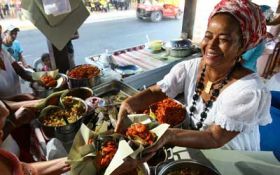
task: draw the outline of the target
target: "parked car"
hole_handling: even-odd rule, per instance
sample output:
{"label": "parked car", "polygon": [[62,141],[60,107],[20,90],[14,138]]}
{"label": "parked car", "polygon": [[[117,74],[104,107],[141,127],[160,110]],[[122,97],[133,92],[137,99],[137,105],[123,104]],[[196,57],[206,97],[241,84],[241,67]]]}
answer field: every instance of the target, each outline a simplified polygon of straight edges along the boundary
{"label": "parked car", "polygon": [[173,18],[178,19],[181,17],[182,13],[182,11],[177,5],[173,4],[157,3],[156,1],[144,0],[138,0],[136,15],[137,15],[137,18],[142,20],[145,19],[149,19],[153,22],[158,22],[162,20],[162,18]]}

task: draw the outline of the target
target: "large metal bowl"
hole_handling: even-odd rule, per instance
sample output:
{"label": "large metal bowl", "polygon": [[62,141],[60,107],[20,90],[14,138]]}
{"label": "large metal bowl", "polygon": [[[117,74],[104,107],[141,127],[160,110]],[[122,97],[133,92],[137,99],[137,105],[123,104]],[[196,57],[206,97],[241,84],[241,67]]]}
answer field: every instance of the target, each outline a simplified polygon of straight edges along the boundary
{"label": "large metal bowl", "polygon": [[81,123],[90,115],[87,115],[88,107],[84,100],[74,97],[75,99],[79,99],[82,103],[84,105],[85,109],[84,113],[74,122],[63,126],[50,126],[44,125],[42,121],[44,116],[39,116],[38,120],[41,125],[43,132],[48,138],[52,138],[55,137],[60,139],[61,140],[70,139],[65,137],[74,137],[72,138],[73,140],[76,133],[79,129],[81,125]]}
{"label": "large metal bowl", "polygon": [[[90,64],[83,64],[85,65],[80,65],[76,66],[72,69],[68,71],[67,70],[68,82],[68,86],[71,88],[83,87],[87,87],[91,88],[100,83],[100,80],[101,70],[95,66],[94,66]],[[76,78],[69,76],[69,72],[74,69],[82,66],[89,66],[94,67],[98,69],[99,69],[99,74],[95,76],[94,76],[91,78]]]}
{"label": "large metal bowl", "polygon": [[180,40],[171,40],[171,41],[164,44],[163,47],[170,56],[177,57],[184,57],[188,56],[192,54],[193,46],[191,42],[192,41],[186,40],[178,39]]}
{"label": "large metal bowl", "polygon": [[35,96],[39,98],[44,98],[48,96],[54,92],[62,90],[67,88],[67,76],[65,74],[59,73],[57,77],[57,79],[61,77],[63,78],[63,80],[61,84],[60,83],[59,87],[51,88],[48,89],[42,86],[37,82],[32,82],[31,81],[30,86]]}
{"label": "large metal bowl", "polygon": [[[215,169],[208,166],[202,164],[194,160],[181,159],[183,160],[178,160],[172,161],[160,167],[159,170],[156,171],[156,175],[168,175],[175,172],[182,171],[191,171],[194,173],[190,173],[188,174],[205,175],[221,175]],[[179,173],[176,174],[180,175]],[[174,175],[173,173],[172,175]]]}

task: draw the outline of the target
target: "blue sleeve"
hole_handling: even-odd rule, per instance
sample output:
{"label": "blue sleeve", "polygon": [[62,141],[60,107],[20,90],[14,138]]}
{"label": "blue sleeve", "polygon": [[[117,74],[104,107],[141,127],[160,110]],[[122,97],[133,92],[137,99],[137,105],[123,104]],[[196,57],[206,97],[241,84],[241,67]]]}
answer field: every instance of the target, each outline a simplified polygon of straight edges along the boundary
{"label": "blue sleeve", "polygon": [[244,61],[243,66],[255,72],[256,70],[256,64],[257,60],[262,54],[265,48],[265,41],[263,41],[260,43],[255,47],[249,50],[242,55],[242,57]]}
{"label": "blue sleeve", "polygon": [[18,53],[22,53],[23,51],[23,49],[20,44],[16,39],[13,44],[13,45],[14,51],[15,49]]}

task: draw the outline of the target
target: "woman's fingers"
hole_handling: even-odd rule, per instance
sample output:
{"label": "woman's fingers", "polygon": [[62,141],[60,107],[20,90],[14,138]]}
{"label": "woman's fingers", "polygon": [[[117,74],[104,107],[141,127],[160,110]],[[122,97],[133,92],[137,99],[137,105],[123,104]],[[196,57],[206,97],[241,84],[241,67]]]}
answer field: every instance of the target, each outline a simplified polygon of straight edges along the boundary
{"label": "woman's fingers", "polygon": [[143,155],[146,155],[144,156],[151,154],[155,152],[161,148],[162,148],[163,144],[161,147],[161,144],[157,143],[155,144],[150,146],[144,150]]}
{"label": "woman's fingers", "polygon": [[152,158],[156,153],[157,152],[152,152],[154,153],[146,154],[140,158],[142,159],[138,161],[142,162],[140,163],[146,162]]}
{"label": "woman's fingers", "polygon": [[126,125],[125,127],[127,120],[126,122],[128,112],[127,109],[127,105],[126,105],[123,103],[120,108],[117,119],[117,123],[116,125],[115,132],[121,133],[122,131],[123,133],[126,128]]}
{"label": "woman's fingers", "polygon": [[122,121],[118,119],[117,122],[115,130],[115,132],[120,133],[121,129],[121,123]]}
{"label": "woman's fingers", "polygon": [[168,139],[169,139],[169,132],[172,132],[168,130],[167,130],[155,144],[153,144],[145,149],[144,152],[144,154],[149,154],[155,152],[160,149],[166,144]]}

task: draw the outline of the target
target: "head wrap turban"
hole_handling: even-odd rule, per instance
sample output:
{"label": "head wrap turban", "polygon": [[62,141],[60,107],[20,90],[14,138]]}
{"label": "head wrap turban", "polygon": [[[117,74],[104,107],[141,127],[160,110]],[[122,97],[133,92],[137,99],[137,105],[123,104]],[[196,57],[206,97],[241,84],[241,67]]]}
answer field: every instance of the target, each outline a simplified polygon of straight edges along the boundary
{"label": "head wrap turban", "polygon": [[262,13],[258,5],[257,5],[253,3],[248,0],[221,0],[215,7],[211,14],[209,18],[209,22],[212,17],[218,13],[228,13],[232,15],[239,23],[242,34],[244,51],[248,50],[254,47],[264,39],[266,35],[266,25],[265,18]]}

